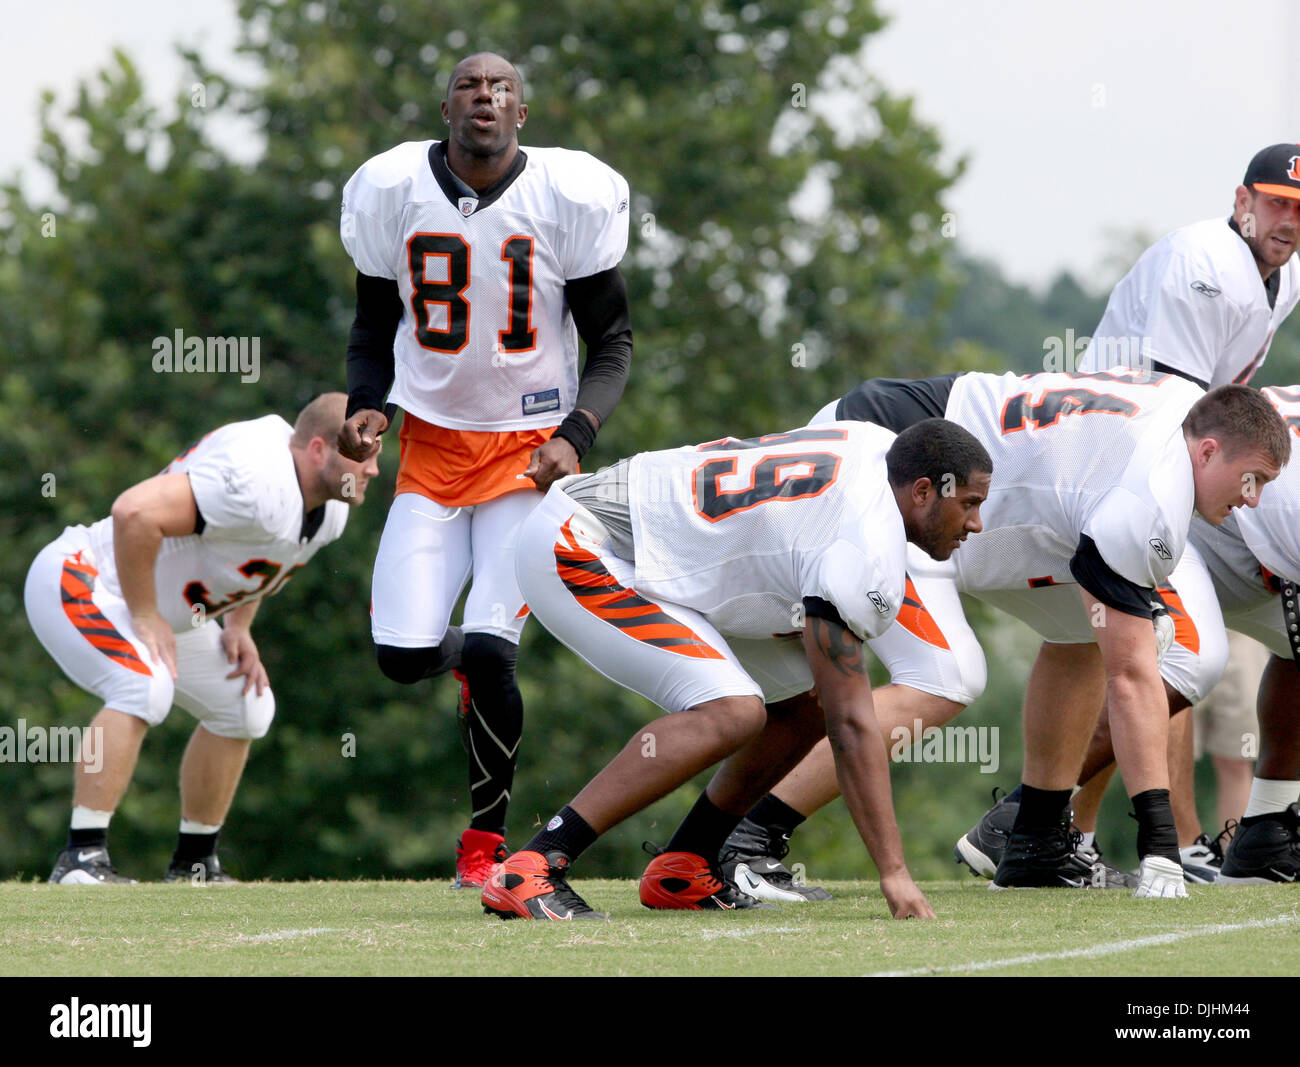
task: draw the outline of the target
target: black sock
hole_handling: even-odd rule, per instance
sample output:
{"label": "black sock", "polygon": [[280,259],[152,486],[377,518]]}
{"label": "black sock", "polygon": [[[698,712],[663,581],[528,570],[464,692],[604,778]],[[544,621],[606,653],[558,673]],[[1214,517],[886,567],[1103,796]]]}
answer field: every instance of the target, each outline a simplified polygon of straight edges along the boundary
{"label": "black sock", "polygon": [[470,828],[486,832],[503,833],[516,763],[517,751],[522,732],[523,713],[522,700],[515,678],[517,646],[499,637],[480,633],[465,634],[460,669],[468,681],[472,705],[466,722],[472,816]]}
{"label": "black sock", "polygon": [[750,811],[746,817],[755,823],[765,828],[777,831],[780,836],[789,837],[797,827],[806,821],[806,817],[774,795],[769,793],[759,800]]}
{"label": "black sock", "polygon": [[1134,807],[1134,817],[1138,822],[1138,853],[1140,858],[1152,855],[1169,859],[1181,865],[1177,834],[1168,789],[1150,789],[1130,797]]}
{"label": "black sock", "polygon": [[1039,830],[1058,826],[1069,807],[1072,791],[1068,789],[1062,790],[1044,790],[1022,784],[1020,788],[1020,805],[1012,832],[1031,829]]}
{"label": "black sock", "polygon": [[572,862],[600,836],[576,811],[566,805],[547,825],[524,846],[524,850],[545,854],[554,851],[563,852]]}
{"label": "black sock", "polygon": [[1011,802],[1020,803],[1022,799],[1023,784],[1018,784],[1010,793],[1006,795],[1005,800]]}
{"label": "black sock", "polygon": [[210,834],[199,834],[180,832],[178,836],[178,842],[172,858],[173,865],[187,865],[191,862],[204,859],[216,853],[219,830]]}
{"label": "black sock", "polygon": [[70,829],[67,842],[66,849],[76,849],[98,847],[107,848],[108,828]]}
{"label": "black sock", "polygon": [[691,810],[668,842],[667,851],[693,853],[704,857],[711,862],[715,862],[723,844],[742,817],[722,811],[709,800],[707,792],[703,792]]}

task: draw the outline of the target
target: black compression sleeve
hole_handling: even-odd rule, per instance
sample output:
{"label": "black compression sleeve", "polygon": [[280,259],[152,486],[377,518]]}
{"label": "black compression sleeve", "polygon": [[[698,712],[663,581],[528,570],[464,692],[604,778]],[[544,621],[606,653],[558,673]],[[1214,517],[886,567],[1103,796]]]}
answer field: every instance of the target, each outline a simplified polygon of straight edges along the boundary
{"label": "black compression sleeve", "polygon": [[356,281],[357,303],[356,315],[351,329],[347,352],[347,375],[348,397],[346,418],[360,410],[384,411],[384,400],[394,380],[394,337],[404,311],[396,280],[368,276],[358,272]]}
{"label": "black compression sleeve", "polygon": [[604,424],[621,398],[627,380],[632,356],[633,342],[626,288],[619,270],[616,266],[597,274],[567,281],[565,287],[566,299],[579,334],[587,347],[587,355],[580,378],[575,406],[592,413]]}
{"label": "black compression sleeve", "polygon": [[1076,552],[1070,562],[1071,573],[1083,588],[1105,605],[1126,614],[1151,619],[1156,609],[1155,591],[1132,582],[1118,574],[1106,564],[1092,538],[1082,534]]}
{"label": "black compression sleeve", "polygon": [[802,601],[806,617],[819,617],[846,630],[849,628],[835,606],[823,598],[811,596],[805,596]]}

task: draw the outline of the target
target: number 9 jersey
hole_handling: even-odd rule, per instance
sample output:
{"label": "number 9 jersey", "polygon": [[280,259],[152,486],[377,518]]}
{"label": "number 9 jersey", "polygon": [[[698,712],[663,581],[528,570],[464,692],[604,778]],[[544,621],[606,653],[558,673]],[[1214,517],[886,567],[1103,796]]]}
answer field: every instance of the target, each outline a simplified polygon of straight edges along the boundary
{"label": "number 9 jersey", "polygon": [[343,194],[341,238],[360,273],[396,281],[404,309],[394,343],[395,378],[389,401],[429,423],[455,430],[488,431],[524,430],[558,425],[574,407],[577,391],[578,336],[564,297],[564,283],[614,268],[627,248],[629,191],[624,178],[587,153],[555,148],[521,148],[512,167],[499,182],[476,195],[449,171],[440,141],[407,142],[367,161],[349,180]]}

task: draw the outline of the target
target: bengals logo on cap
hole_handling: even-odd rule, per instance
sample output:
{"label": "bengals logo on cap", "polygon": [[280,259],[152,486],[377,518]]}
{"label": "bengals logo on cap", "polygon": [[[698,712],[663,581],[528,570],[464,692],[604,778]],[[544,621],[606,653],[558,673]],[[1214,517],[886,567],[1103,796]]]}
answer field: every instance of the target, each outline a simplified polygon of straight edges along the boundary
{"label": "bengals logo on cap", "polygon": [[1300,181],[1300,155],[1295,155],[1290,158],[1289,163],[1289,169],[1286,176],[1293,180]]}

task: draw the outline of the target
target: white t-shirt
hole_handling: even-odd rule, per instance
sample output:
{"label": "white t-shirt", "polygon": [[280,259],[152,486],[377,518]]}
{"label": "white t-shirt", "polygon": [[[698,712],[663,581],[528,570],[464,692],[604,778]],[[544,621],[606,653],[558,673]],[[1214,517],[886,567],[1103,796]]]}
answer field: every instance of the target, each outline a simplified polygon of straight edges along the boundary
{"label": "white t-shirt", "polygon": [[1021,589],[1041,581],[1074,582],[1069,565],[1083,534],[1093,539],[1106,566],[1130,582],[1153,589],[1167,579],[1183,552],[1194,507],[1193,471],[1181,428],[1185,415],[1203,392],[1193,383],[1169,374],[1147,383],[1138,373],[1117,373],[1088,376],[1063,374],[999,375],[970,373],[956,379],[944,415],[973,433],[988,450],[994,466],[989,497],[980,509],[984,532],[969,538],[954,555],[962,589]]}
{"label": "white t-shirt", "polygon": [[1270,307],[1256,261],[1246,242],[1221,218],[1195,223],[1172,232],[1150,247],[1112,291],[1104,314],[1078,367],[1083,372],[1163,363],[1213,387],[1233,382],[1246,383],[1263,362],[1276,329],[1300,300],[1300,262],[1294,254],[1278,271],[1278,291],[1274,306]]}
{"label": "white t-shirt", "polygon": [[[163,538],[155,567],[155,585],[159,612],[176,632],[186,632],[197,619],[213,618],[233,607],[278,592],[297,569],[306,563],[320,547],[339,538],[346,524],[348,504],[328,500],[320,526],[304,539],[303,501],[289,444],[293,429],[280,416],[272,415],[255,420],[230,424],[208,434],[169,465],[163,473],[187,473],[203,524],[200,534]],[[89,532],[100,580],[113,595],[121,596],[113,543],[113,520],[110,516],[94,524]]]}
{"label": "white t-shirt", "polygon": [[885,456],[896,435],[875,425],[844,421],[743,441],[730,439],[669,451],[643,453],[630,460],[629,489],[635,548],[635,585],[638,591],[698,610],[725,635],[761,638],[792,632],[802,627],[804,597],[817,597],[833,605],[846,625],[863,641],[879,636],[897,616],[905,589],[906,533],[887,476]]}
{"label": "white t-shirt", "polygon": [[629,186],[619,174],[587,153],[554,148],[520,148],[527,161],[506,187],[479,198],[464,197],[453,186],[442,161],[442,185],[430,161],[434,141],[407,142],[369,160],[349,180],[343,194],[341,237],[359,272],[397,281],[404,310],[394,343],[395,381],[388,400],[426,421],[450,429],[482,431],[518,430],[558,425],[573,408],[577,392],[579,339],[565,300],[564,283],[608,270],[620,262],[628,244]]}

